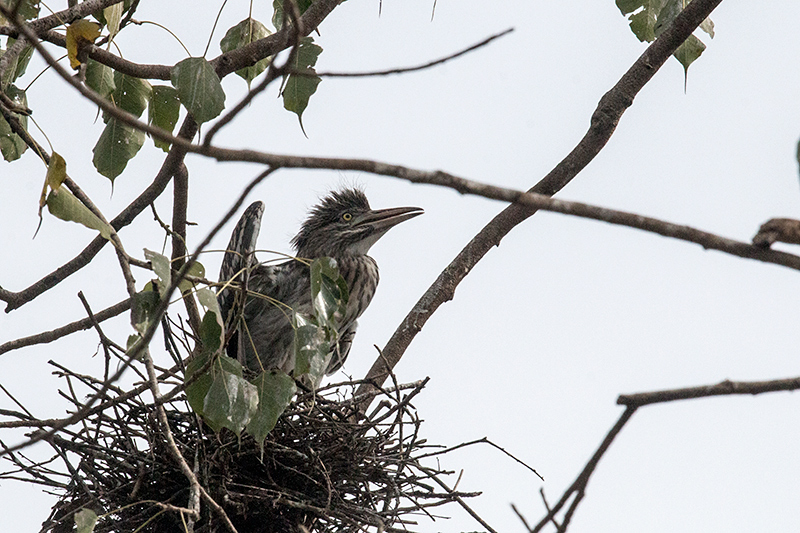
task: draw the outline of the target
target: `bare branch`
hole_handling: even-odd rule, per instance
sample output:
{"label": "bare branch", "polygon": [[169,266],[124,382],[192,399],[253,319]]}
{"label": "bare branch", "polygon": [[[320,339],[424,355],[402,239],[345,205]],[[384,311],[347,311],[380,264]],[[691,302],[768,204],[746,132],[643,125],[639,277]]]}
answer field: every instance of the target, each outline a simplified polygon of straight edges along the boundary
{"label": "bare branch", "polygon": [[[549,521],[555,523],[559,531],[566,531],[571,518],[584,495],[589,479],[603,455],[609,448],[613,440],[638,408],[647,405],[689,399],[725,395],[753,395],[771,392],[800,390],[800,377],[775,380],[752,382],[733,382],[726,380],[714,385],[649,392],[619,396],[616,403],[627,406],[621,417],[609,432],[593,456],[573,483],[564,493],[560,499],[552,508],[544,501],[548,512],[534,528],[526,528],[532,533],[539,532]],[[574,497],[560,525],[555,521],[555,517],[573,496]]]}
{"label": "bare branch", "polygon": [[617,400],[617,404],[635,408],[647,405],[682,400],[724,395],[755,395],[769,392],[786,391],[792,391],[800,389],[800,377],[765,381],[737,382],[726,380],[714,385],[665,390],[624,395],[620,395]]}
{"label": "bare branch", "polygon": [[[706,19],[721,0],[693,0],[649,47],[612,89],[603,96],[592,117],[591,126],[583,138],[567,157],[529,191],[550,196],[559,191],[581,171],[599,152],[611,137],[622,114],[632,103],[635,96],[655,74],[682,42],[686,40],[702,21]],[[391,367],[395,366],[413,339],[440,305],[452,298],[456,287],[482,257],[519,223],[534,214],[537,210],[512,204],[485,226],[445,269],[412,309],[390,339],[383,351],[389,365],[377,358],[367,376],[379,383],[383,383]]]}
{"label": "bare branch", "polygon": [[249,90],[247,94],[241,99],[239,103],[216,121],[206,134],[203,143],[204,146],[209,146],[211,141],[218,131],[233,120],[240,112],[246,108],[255,97],[262,92],[276,79],[284,74],[286,66],[291,63],[292,59],[295,57],[297,48],[295,47],[284,65],[280,67],[275,67],[274,62],[274,56],[264,77],[256,86]]}
{"label": "bare branch", "polygon": [[[178,270],[184,265],[187,252],[186,243],[186,230],[188,203],[189,174],[185,164],[181,164],[175,174],[173,184],[173,211],[171,236],[172,244],[172,250],[171,265],[173,276],[177,276]],[[183,294],[183,300],[188,314],[190,326],[194,332],[199,331],[201,321],[199,312],[195,300],[191,294]]]}
{"label": "bare branch", "polygon": [[320,72],[294,71],[290,74],[324,77],[374,77],[413,72],[423,70],[440,65],[462,56],[487,45],[493,41],[502,37],[514,31],[514,28],[508,28],[464,49],[444,57],[424,63],[420,65],[409,67],[401,67],[375,71],[355,72],[351,73],[345,72]]}
{"label": "bare branch", "polygon": [[[44,332],[10,341],[0,345],[0,355],[9,351],[32,345],[48,343],[73,333],[91,328],[93,325],[91,318],[84,318],[53,330]],[[94,319],[99,323],[118,315],[130,309],[132,303],[127,299],[94,314]]]}
{"label": "bare branch", "polygon": [[560,511],[573,495],[575,496],[558,531],[566,531],[569,520],[583,497],[588,482],[598,463],[613,441],[637,409],[634,407],[627,407],[621,416],[606,436],[590,460],[570,487],[566,490],[561,498],[530,532],[534,533],[539,532],[549,522],[554,519],[555,515]]}

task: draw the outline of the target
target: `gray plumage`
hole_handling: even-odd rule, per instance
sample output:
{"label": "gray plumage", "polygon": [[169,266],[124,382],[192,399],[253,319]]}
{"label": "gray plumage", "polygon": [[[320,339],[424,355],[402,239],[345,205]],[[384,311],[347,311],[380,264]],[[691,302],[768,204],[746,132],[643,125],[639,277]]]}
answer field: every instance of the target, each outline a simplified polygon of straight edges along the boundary
{"label": "gray plumage", "polygon": [[[227,331],[233,331],[227,347],[228,355],[238,359],[249,371],[257,373],[277,368],[291,374],[295,365],[293,350],[294,331],[290,322],[294,312],[311,317],[310,271],[306,263],[295,258],[272,266],[256,261],[254,252],[264,210],[263,202],[255,202],[246,209],[233,232],[220,271],[220,283],[235,282],[219,291],[218,298]],[[292,242],[298,258],[307,259],[330,257],[336,260],[340,273],[346,282],[350,293],[346,310],[338,329],[339,338],[331,348],[331,358],[325,373],[330,374],[340,368],[348,354],[357,326],[357,320],[372,300],[379,280],[377,263],[366,254],[372,245],[393,226],[423,213],[421,209],[412,207],[372,210],[363,192],[356,189],[345,189],[328,195],[313,209]],[[243,311],[241,305],[243,295],[242,284],[247,290]]]}

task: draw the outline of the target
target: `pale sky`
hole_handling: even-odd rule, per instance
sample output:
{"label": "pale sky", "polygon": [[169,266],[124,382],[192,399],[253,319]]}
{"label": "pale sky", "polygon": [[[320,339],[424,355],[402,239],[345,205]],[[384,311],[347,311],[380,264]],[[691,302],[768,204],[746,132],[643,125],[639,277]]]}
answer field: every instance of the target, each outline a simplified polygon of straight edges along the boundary
{"label": "pale sky", "polygon": [[[614,403],[619,394],[717,383],[723,380],[763,380],[800,376],[797,317],[800,276],[787,268],[742,259],[645,232],[541,212],[519,226],[482,260],[414,340],[396,370],[400,382],[432,378],[414,404],[423,420],[422,437],[450,446],[486,436],[542,473],[545,483],[491,447],[473,447],[442,458],[442,465],[463,473],[459,489],[484,492],[469,504],[499,532],[525,531],[509,506],[513,501],[532,524],[544,516],[540,487],[553,503],[572,482],[623,410]],[[516,31],[485,48],[429,71],[374,79],[324,79],[303,116],[307,140],[272,88],[214,140],[220,145],[280,153],[369,158],[426,170],[442,169],[465,178],[523,190],[533,185],[569,152],[585,132],[597,102],[644,50],[611,0],[572,2],[438,2],[431,22],[432,1],[382,1],[349,0],[320,26],[320,71],[359,71],[413,65],[447,55],[512,26]],[[607,147],[558,197],[641,213],[748,242],[762,222],[777,216],[800,218],[796,144],[800,135],[798,2],[772,1],[767,9],[727,0],[715,12],[716,38],[698,34],[709,48],[690,69],[686,92],[681,64],[671,59],[636,98]],[[799,395],[775,393],[760,396],[704,399],[640,408],[599,464],[570,528],[570,532],[790,531],[800,522]],[[371,250],[381,269],[381,286],[361,324],[344,371],[360,379],[404,316],[452,258],[505,205],[449,190],[356,173],[295,170],[279,172],[258,186],[248,200],[263,199],[266,209],[259,248],[285,252],[307,209],[329,189],[353,183],[363,185],[374,208],[410,205],[423,207],[427,213],[392,230]],[[37,121],[66,162],[69,173],[111,219],[153,178],[164,157],[149,141],[112,187],[91,165],[91,150],[103,127],[92,106],[50,72],[33,85],[27,95]],[[38,236],[32,241],[44,167],[29,153],[20,162],[0,164],[1,287],[21,290],[79,252],[94,237],[90,230],[46,216]],[[0,343],[84,317],[76,292],[83,290],[95,311],[121,300],[126,294],[113,252],[108,246],[91,266],[26,306],[0,317]],[[64,416],[47,360],[95,371],[102,365],[94,332],[0,356],[0,376],[15,396],[41,418]],[[261,170],[254,164],[218,164],[193,155],[189,159],[191,240],[196,244],[232,204],[242,187]],[[160,21],[175,30],[194,55],[202,55],[219,2],[142,2],[136,19]],[[55,500],[35,487],[1,482],[1,531],[37,531]],[[125,58],[148,63],[174,63],[186,56],[181,47],[158,27],[146,26],[125,30],[118,40]],[[162,247],[163,234],[147,212],[119,234],[131,254]],[[453,517],[432,522],[422,516],[414,531],[477,531],[481,527],[454,505],[441,511]],[[248,2],[228,3],[208,55],[214,57],[226,29],[247,16]],[[231,75],[222,82],[232,106],[246,90],[243,80]],[[124,316],[106,329],[123,342],[131,330]],[[217,275],[221,254],[207,254],[202,260],[211,276]],[[254,17],[268,23],[267,1],[254,7]],[[157,202],[162,219],[171,213],[168,199]],[[233,224],[212,245],[223,249]],[[42,67],[36,60],[28,70],[28,82]],[[23,435],[1,436],[5,444],[17,443]],[[140,288],[149,276],[134,270]],[[15,408],[0,395],[0,408]]]}

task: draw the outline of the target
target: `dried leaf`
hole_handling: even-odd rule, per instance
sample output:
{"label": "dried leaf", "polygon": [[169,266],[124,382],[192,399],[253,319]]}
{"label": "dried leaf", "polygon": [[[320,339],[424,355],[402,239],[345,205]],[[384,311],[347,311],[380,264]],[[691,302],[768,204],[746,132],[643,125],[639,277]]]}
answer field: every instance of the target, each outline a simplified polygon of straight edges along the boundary
{"label": "dried leaf", "polygon": [[80,67],[81,62],[78,58],[80,48],[86,44],[93,43],[100,35],[100,24],[83,19],[81,19],[69,25],[66,31],[66,46],[71,67],[76,70]]}

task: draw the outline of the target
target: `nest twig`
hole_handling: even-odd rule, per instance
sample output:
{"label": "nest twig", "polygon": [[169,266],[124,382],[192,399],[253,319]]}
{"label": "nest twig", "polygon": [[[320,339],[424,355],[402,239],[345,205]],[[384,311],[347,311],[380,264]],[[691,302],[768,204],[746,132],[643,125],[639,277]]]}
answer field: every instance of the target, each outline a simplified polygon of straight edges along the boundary
{"label": "nest twig", "polygon": [[[426,380],[380,391],[379,406],[368,418],[358,414],[358,402],[351,395],[358,383],[346,384],[297,397],[261,447],[249,436],[238,437],[226,430],[216,435],[202,423],[179,395],[165,405],[172,436],[206,492],[220,504],[238,532],[280,532],[413,531],[420,517],[434,518],[432,508],[477,494],[451,491],[438,477],[451,472],[420,462],[430,447],[419,437],[420,421],[410,400],[424,388]],[[230,530],[209,507],[201,504],[199,517],[191,518],[192,501],[197,498],[166,446],[153,403],[145,403],[140,395],[121,400],[122,390],[110,390],[107,397],[118,402],[84,420],[83,430],[53,435],[48,441],[69,472],[57,474],[50,462],[34,463],[17,454],[9,457],[16,466],[15,478],[50,486],[61,495],[41,531],[57,533],[73,531],[74,514],[85,507],[100,516],[94,532],[213,532]],[[60,367],[63,376],[73,379],[80,376]]]}

